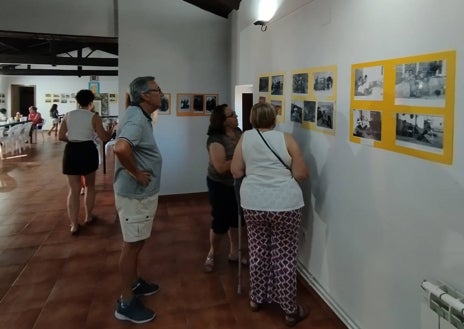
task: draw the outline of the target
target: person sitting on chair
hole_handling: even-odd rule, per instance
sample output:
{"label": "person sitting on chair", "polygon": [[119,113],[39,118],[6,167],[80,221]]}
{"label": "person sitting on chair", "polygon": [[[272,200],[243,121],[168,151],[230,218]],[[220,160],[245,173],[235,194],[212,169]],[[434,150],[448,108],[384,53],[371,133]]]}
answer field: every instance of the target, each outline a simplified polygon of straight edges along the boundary
{"label": "person sitting on chair", "polygon": [[41,116],[40,112],[37,111],[37,107],[33,106],[30,106],[29,109],[28,121],[31,121],[33,124],[29,134],[31,144],[32,142],[32,138],[33,130],[42,127],[43,120]]}

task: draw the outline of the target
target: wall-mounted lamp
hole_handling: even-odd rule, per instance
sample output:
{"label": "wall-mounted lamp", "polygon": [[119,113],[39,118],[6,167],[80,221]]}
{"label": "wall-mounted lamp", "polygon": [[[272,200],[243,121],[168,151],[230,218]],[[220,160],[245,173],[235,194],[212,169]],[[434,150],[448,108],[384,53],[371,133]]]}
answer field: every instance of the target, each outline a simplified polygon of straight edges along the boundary
{"label": "wall-mounted lamp", "polygon": [[263,32],[267,30],[267,22],[265,21],[259,20],[257,21],[256,22],[255,20],[254,25],[261,26],[261,31],[263,31]]}

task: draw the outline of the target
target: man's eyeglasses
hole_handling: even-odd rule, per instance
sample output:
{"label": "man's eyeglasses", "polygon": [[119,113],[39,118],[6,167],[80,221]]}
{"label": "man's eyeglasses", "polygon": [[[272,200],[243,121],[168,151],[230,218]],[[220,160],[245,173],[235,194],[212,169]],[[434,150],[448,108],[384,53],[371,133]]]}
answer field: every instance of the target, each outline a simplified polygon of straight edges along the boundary
{"label": "man's eyeglasses", "polygon": [[238,117],[237,113],[234,111],[232,112],[230,113],[232,114],[226,115],[226,118],[237,117]]}
{"label": "man's eyeglasses", "polygon": [[160,87],[153,89],[149,89],[146,93],[152,92],[156,92],[161,93],[162,92]]}

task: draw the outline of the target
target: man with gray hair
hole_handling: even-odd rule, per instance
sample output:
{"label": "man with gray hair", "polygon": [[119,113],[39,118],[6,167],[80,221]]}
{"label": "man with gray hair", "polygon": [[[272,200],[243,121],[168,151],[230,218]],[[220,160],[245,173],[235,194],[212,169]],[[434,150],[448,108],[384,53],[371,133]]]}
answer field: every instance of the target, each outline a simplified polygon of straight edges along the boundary
{"label": "man with gray hair", "polygon": [[153,76],[135,78],[130,85],[131,103],[120,120],[113,152],[116,154],[114,182],[115,203],[119,217],[124,242],[119,261],[119,271],[121,276],[122,288],[121,295],[114,314],[117,319],[130,321],[134,323],[143,323],[151,321],[156,317],[156,313],[144,306],[138,298],[154,294],[159,291],[159,286],[154,283],[148,283],[138,274],[138,256],[144,245],[146,239],[150,237],[154,217],[157,209],[160,186],[160,178],[162,159],[156,142],[154,138],[151,114],[160,107],[163,94]]}

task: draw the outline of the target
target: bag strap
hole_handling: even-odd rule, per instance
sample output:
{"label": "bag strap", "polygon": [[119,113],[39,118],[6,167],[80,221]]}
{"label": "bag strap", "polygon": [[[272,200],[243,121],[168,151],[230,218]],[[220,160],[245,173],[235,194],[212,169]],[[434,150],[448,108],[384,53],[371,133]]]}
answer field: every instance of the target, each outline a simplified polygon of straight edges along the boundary
{"label": "bag strap", "polygon": [[291,172],[291,169],[280,157],[270,146],[264,138],[262,134],[259,129],[255,128],[258,133],[266,145],[278,159],[284,166],[287,169]]}

